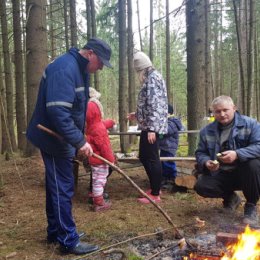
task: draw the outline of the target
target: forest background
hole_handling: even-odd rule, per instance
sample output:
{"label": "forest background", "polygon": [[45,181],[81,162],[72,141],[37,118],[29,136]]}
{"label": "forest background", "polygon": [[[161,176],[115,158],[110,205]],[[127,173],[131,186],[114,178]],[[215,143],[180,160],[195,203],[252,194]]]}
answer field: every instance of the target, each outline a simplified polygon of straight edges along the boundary
{"label": "forest background", "polygon": [[[114,69],[105,69],[91,78],[91,85],[101,92],[106,117],[111,117],[118,121],[122,132],[127,130],[128,124],[126,117],[127,113],[135,110],[137,93],[140,87],[135,77],[132,61],[133,53],[136,49],[146,52],[150,57],[154,65],[163,75],[166,81],[169,100],[174,106],[176,115],[181,117],[188,130],[197,130],[201,128],[208,113],[211,100],[221,94],[230,95],[234,100],[240,112],[258,119],[260,115],[259,95],[259,83],[260,79],[259,66],[260,57],[259,52],[260,24],[259,20],[260,2],[255,0],[183,0],[176,8],[169,4],[170,0],[87,0],[78,2],[74,0],[0,0],[0,88],[1,92],[0,109],[0,153],[5,153],[21,151],[25,155],[30,156],[36,153],[36,148],[26,141],[25,134],[27,124],[31,117],[37,97],[39,81],[46,65],[58,56],[68,50],[71,46],[82,47],[89,38],[96,36],[108,42],[112,49],[112,62]],[[132,140],[127,136],[120,136],[121,151],[128,151]],[[197,141],[197,135],[188,134],[189,154],[193,154]],[[148,17],[148,24],[143,26],[141,20]],[[149,9],[144,10],[144,1],[149,3]]]}

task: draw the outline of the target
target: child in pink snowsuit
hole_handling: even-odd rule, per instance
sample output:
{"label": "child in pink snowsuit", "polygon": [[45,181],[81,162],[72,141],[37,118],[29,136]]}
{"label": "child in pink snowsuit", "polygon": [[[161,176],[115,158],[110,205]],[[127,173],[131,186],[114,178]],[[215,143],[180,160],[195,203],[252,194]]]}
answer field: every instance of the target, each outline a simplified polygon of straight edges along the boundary
{"label": "child in pink snowsuit", "polygon": [[[87,111],[86,116],[86,134],[87,142],[92,146],[93,152],[99,155],[114,164],[115,158],[111,146],[107,130],[108,128],[112,128],[115,123],[115,121],[111,119],[103,120],[103,109],[102,105],[99,100],[101,94],[93,88],[89,88],[89,99]],[[108,209],[111,207],[111,203],[109,201],[105,201],[103,197],[104,188],[107,181],[107,177],[109,173],[109,166],[102,161],[94,157],[89,157],[89,163],[91,167],[92,175],[92,189],[93,203],[94,211],[100,211]]]}

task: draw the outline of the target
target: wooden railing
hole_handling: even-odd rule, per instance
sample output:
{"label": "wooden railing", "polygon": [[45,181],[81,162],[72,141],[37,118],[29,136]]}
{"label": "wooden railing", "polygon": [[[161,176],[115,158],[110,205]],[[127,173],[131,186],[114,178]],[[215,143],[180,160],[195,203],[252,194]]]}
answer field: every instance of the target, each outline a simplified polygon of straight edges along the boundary
{"label": "wooden railing", "polygon": [[[140,135],[140,131],[136,131],[138,132],[109,132],[109,135],[120,135],[118,136],[123,135],[138,135],[136,136]],[[183,131],[179,131],[179,134],[183,134],[188,133],[188,134],[192,133],[190,134],[195,133],[199,133],[200,130],[185,130]]]}

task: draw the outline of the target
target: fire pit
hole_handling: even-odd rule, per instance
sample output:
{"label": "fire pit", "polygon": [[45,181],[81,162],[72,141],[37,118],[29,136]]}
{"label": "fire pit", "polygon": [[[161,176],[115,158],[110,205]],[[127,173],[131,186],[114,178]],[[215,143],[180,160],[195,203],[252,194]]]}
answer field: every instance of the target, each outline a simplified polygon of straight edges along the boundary
{"label": "fire pit", "polygon": [[[183,249],[177,246],[171,248],[171,246],[174,242],[171,240],[163,239],[160,241],[148,241],[140,243],[136,242],[135,249],[143,256],[145,256],[145,259],[162,260],[166,259],[177,260],[260,260],[260,230],[254,230],[246,227],[244,231],[237,234],[226,233],[232,237],[232,243],[227,245],[227,240],[222,240],[226,243],[221,243],[216,240],[216,235],[208,234],[202,234],[196,237],[188,240],[195,247],[191,248],[187,244]],[[234,237],[238,238],[234,243]]]}
{"label": "fire pit", "polygon": [[237,237],[237,241],[227,246],[224,250],[220,249],[212,250],[199,250],[191,252],[188,256],[184,256],[182,260],[260,260],[260,231],[251,229],[247,226],[243,233],[237,235],[233,234],[232,238]]}

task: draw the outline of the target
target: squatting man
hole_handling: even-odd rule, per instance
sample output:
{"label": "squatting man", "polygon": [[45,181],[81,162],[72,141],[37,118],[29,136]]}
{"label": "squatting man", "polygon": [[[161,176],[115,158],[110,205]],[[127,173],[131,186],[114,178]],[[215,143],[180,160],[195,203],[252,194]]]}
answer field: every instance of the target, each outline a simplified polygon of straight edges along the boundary
{"label": "squatting man", "polygon": [[195,151],[199,172],[203,173],[199,176],[194,188],[199,195],[210,198],[223,198],[223,204],[224,208],[231,212],[238,208],[241,203],[241,199],[235,191],[240,190],[242,191],[246,200],[244,208],[243,224],[258,225],[257,203],[259,199],[260,189],[260,124],[255,119],[239,114],[230,96],[219,96],[212,101],[212,111],[216,120],[203,128],[200,132],[200,137],[197,150]]}

